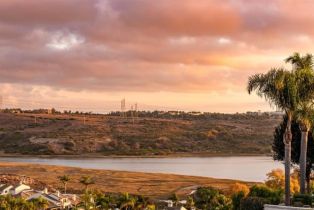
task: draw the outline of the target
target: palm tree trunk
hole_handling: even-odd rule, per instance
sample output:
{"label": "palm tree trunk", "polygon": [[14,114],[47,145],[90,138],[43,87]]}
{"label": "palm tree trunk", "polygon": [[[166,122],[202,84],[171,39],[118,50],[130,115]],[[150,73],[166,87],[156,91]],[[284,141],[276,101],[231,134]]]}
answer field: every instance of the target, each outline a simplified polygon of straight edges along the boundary
{"label": "palm tree trunk", "polygon": [[64,194],[66,194],[67,183],[64,183]]}
{"label": "palm tree trunk", "polygon": [[285,145],[285,205],[288,206],[290,205],[290,174],[291,168],[290,170],[291,164],[291,144],[292,138],[291,127],[291,123],[292,117],[289,113],[288,116],[287,125],[283,140]]}
{"label": "palm tree trunk", "polygon": [[301,194],[305,194],[306,176],[306,164],[307,150],[308,132],[309,131],[302,131],[301,138],[301,148],[299,161],[300,163],[300,192]]}
{"label": "palm tree trunk", "polygon": [[285,205],[288,206],[290,205],[290,173],[291,151],[291,143],[286,143],[285,146]]}

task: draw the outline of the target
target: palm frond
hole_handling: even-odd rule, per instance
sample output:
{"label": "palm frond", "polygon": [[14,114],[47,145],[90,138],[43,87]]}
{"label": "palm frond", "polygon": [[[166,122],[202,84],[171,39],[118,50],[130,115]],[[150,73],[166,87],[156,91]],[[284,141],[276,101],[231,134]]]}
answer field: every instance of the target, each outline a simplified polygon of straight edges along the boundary
{"label": "palm frond", "polygon": [[295,79],[294,75],[290,72],[282,68],[275,68],[264,74],[256,74],[249,77],[247,90],[250,95],[254,90],[258,96],[263,97],[269,102],[279,108],[284,110],[289,109],[294,109],[296,106],[296,98],[297,92],[295,84],[294,86]]}

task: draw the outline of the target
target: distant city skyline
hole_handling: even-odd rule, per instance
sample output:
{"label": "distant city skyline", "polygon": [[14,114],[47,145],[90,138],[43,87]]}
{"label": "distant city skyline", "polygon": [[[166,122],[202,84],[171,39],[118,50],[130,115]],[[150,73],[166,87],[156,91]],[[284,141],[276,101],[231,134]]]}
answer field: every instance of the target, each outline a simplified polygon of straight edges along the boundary
{"label": "distant city skyline", "polygon": [[313,8],[314,2],[310,1],[276,0],[272,1],[262,0],[247,1],[243,0],[220,1],[216,0],[184,0],[176,1],[162,0],[156,1],[148,0],[2,0],[0,4],[0,94],[3,98],[2,107],[38,108],[61,107],[98,112],[102,110],[120,110],[120,102],[122,98],[139,105],[139,109],[150,110],[175,110],[232,113],[261,110],[266,111],[274,110],[268,103],[254,94],[248,95],[246,89],[247,80],[249,75],[266,72],[273,67],[291,67],[284,64],[284,59],[296,51],[302,53],[312,53],[314,46],[314,32],[312,25],[314,18]]}
{"label": "distant city skyline", "polygon": [[[113,111],[121,111],[121,99],[116,101],[95,100],[90,103],[86,103],[84,96],[76,100],[72,98],[62,98],[60,95],[59,101],[55,101],[37,100],[18,98],[11,100],[15,97],[2,97],[3,101],[1,108],[20,108],[25,110],[40,109],[49,109],[54,108],[60,111],[68,110],[77,111],[87,112],[102,113],[107,113]],[[137,104],[137,110],[144,111],[156,111],[154,110],[163,111],[184,111],[188,112],[191,111],[208,112],[231,113],[241,113],[262,111],[263,112],[271,112],[277,110],[274,108],[264,109],[257,109],[259,106],[255,106],[250,110],[232,111],[234,110],[226,111],[222,111],[213,109],[209,109],[210,106],[204,106],[204,108],[200,107],[196,108],[198,106],[187,108],[176,106],[164,106],[156,104],[154,105],[149,104],[139,103],[135,101],[131,101],[126,98],[122,98],[125,100],[125,111],[134,109],[134,105]],[[85,105],[79,105],[82,101]],[[260,103],[261,107],[265,104]],[[45,96],[42,97],[45,98]]]}

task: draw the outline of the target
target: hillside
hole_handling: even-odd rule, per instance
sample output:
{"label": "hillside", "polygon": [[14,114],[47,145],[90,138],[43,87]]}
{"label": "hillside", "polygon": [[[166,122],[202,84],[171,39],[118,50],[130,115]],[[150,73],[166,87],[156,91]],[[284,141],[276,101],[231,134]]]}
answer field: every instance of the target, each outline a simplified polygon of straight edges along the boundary
{"label": "hillside", "polygon": [[261,116],[241,115],[212,115],[205,117],[144,117],[140,116],[133,120],[111,115],[87,115],[84,123],[84,115],[78,114],[44,114],[22,113],[18,114],[6,113],[0,113],[0,142],[3,154],[54,155],[156,155],[182,154],[217,155],[242,154],[269,154],[271,151],[272,138],[274,127],[278,125],[281,120],[280,116],[269,116],[265,115]]}

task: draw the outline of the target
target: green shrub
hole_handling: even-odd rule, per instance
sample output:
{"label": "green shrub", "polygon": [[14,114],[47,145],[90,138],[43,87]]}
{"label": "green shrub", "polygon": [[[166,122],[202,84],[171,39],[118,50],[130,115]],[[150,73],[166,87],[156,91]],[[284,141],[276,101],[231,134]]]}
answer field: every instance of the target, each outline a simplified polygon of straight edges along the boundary
{"label": "green shrub", "polygon": [[228,198],[222,194],[217,190],[211,187],[199,187],[194,195],[195,205],[198,209],[209,210],[231,210],[232,208],[232,202],[230,198]]}
{"label": "green shrub", "polygon": [[231,198],[232,198],[233,208],[233,210],[240,210],[240,205],[241,201],[245,196],[244,192],[240,191],[241,192],[234,193]]}
{"label": "green shrub", "polygon": [[220,193],[217,190],[211,187],[201,187],[199,188],[198,188],[194,196],[195,203],[197,207],[203,209],[207,209],[208,206],[209,208],[211,201]]}
{"label": "green shrub", "polygon": [[250,188],[250,192],[248,196],[253,197],[257,197],[262,198],[267,202],[265,203],[278,205],[281,201],[283,197],[283,190],[281,189],[272,189],[264,185],[255,185]]}
{"label": "green shrub", "polygon": [[263,207],[265,203],[266,203],[264,198],[256,197],[245,197],[247,198],[243,198],[240,203],[240,210],[262,210],[265,208]]}
{"label": "green shrub", "polygon": [[311,207],[312,203],[312,196],[308,194],[295,194],[292,199],[293,204],[298,203],[300,203],[304,205],[310,205]]}
{"label": "green shrub", "polygon": [[231,199],[227,197],[222,194],[220,194],[216,196],[212,201],[210,205],[210,210],[231,210],[232,208],[232,201]]}

